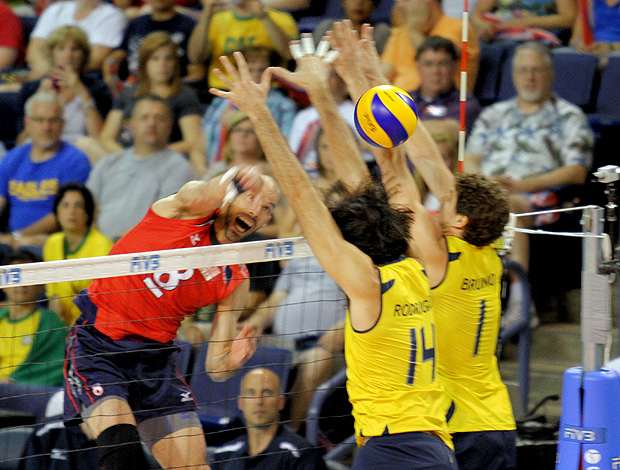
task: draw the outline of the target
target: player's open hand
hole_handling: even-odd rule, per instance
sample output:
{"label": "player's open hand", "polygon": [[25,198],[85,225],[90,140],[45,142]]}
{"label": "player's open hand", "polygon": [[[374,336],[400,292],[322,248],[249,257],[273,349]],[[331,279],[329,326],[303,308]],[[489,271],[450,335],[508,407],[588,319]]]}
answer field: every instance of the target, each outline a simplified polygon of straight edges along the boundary
{"label": "player's open hand", "polygon": [[235,338],[232,345],[229,357],[229,365],[231,369],[238,369],[252,357],[256,350],[258,337],[254,328],[247,323]]}
{"label": "player's open hand", "polygon": [[225,69],[226,74],[219,69],[215,69],[214,72],[220,80],[228,87],[229,91],[221,90],[214,88],[210,88],[210,93],[225,98],[230,99],[238,108],[249,116],[252,116],[254,111],[266,106],[266,98],[270,89],[271,81],[271,73],[269,69],[265,70],[262,75],[260,83],[256,83],[252,78],[246,61],[242,53],[237,51],[232,54],[236,63],[236,67],[227,56],[221,56],[220,61]]}
{"label": "player's open hand", "polygon": [[297,66],[295,72],[292,72],[280,67],[271,67],[272,74],[298,86],[311,93],[323,89],[328,88],[329,84],[328,82],[332,68],[331,64],[337,56],[336,51],[329,51],[330,45],[326,38],[320,42],[315,50],[312,34],[302,34],[301,41],[291,41],[289,48]]}

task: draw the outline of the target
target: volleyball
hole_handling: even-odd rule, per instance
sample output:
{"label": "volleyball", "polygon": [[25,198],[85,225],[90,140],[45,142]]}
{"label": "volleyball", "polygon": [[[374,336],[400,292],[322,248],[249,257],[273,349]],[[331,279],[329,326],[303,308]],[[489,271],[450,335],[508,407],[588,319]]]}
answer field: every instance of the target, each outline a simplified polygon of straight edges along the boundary
{"label": "volleyball", "polygon": [[416,105],[410,95],[402,89],[389,85],[382,85],[371,88],[362,95],[356,105],[354,115],[355,126],[360,136],[371,145],[384,148],[392,148],[405,142],[415,130],[418,118]]}

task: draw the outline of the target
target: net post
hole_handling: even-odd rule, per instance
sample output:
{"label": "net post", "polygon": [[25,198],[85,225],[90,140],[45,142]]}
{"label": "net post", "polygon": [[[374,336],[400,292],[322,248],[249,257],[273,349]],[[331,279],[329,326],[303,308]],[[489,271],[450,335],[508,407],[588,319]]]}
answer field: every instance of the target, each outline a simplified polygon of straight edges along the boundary
{"label": "net post", "polygon": [[[602,247],[603,239],[599,237],[583,237],[582,269],[581,318],[582,356],[583,372],[588,373],[599,369],[604,366],[605,351],[611,326],[610,296],[611,290],[607,275],[601,274],[600,268],[602,261]],[[592,235],[602,235],[604,228],[604,213],[602,208],[594,206],[589,206],[585,208],[582,220],[583,231]]]}

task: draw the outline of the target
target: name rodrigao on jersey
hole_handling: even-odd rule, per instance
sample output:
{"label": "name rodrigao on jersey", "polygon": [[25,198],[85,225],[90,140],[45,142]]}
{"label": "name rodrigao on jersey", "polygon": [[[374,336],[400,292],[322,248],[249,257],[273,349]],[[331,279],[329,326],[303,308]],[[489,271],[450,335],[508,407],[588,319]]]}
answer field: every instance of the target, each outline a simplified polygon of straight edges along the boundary
{"label": "name rodrigao on jersey", "polygon": [[429,300],[425,300],[413,303],[397,304],[394,305],[394,309],[393,316],[401,316],[403,317],[416,315],[426,313],[431,307]]}
{"label": "name rodrigao on jersey", "polygon": [[480,290],[495,285],[497,281],[497,277],[496,274],[491,274],[485,277],[475,278],[463,278],[461,285],[461,290],[471,291],[472,290]]}

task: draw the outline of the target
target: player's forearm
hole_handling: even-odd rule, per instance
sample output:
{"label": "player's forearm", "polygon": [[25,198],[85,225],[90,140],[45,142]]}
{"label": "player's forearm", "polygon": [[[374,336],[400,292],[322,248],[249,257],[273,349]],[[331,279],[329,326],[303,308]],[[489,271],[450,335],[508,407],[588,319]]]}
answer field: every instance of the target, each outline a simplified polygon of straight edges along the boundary
{"label": "player's forearm", "polygon": [[[406,163],[406,158],[402,149],[397,148],[390,150],[384,150],[378,149],[373,151],[380,167],[382,180],[391,197],[390,201],[395,204],[402,205],[412,209],[421,202],[421,197],[416,184]],[[391,154],[391,158],[386,158],[387,153]]]}
{"label": "player's forearm", "polygon": [[213,8],[205,7],[202,11],[197,25],[194,28],[190,36],[188,43],[187,53],[190,61],[195,64],[200,64],[206,61],[208,54],[208,36],[211,19],[213,15]]}
{"label": "player's forearm", "polygon": [[48,234],[54,232],[58,228],[55,215],[50,213],[32,224],[18,231],[23,235],[27,235]]}
{"label": "player's forearm", "polygon": [[446,194],[455,189],[455,178],[445,163],[438,147],[431,135],[425,127],[423,123],[419,122],[416,130],[411,137],[405,144],[405,148],[407,155],[428,186],[431,192],[440,199]]}
{"label": "player's forearm", "polygon": [[310,100],[316,108],[319,114],[327,140],[337,178],[353,189],[370,178],[369,172],[362,158],[358,144],[351,130],[340,114],[335,100],[327,84],[321,84],[309,90]]}
{"label": "player's forearm", "polygon": [[305,236],[311,246],[321,248],[314,251],[319,259],[333,257],[333,260],[338,254],[338,250],[331,235],[339,231],[331,215],[315,189],[308,175],[301,165],[299,161],[289,148],[286,140],[281,133],[267,106],[263,104],[260,108],[253,109],[249,115],[268,161],[285,197],[297,216]]}
{"label": "player's forearm", "polygon": [[548,173],[543,174],[523,179],[519,183],[519,192],[525,192],[530,193],[548,190],[555,187],[569,185],[579,185],[584,183],[587,175],[587,169],[580,165],[573,165],[559,168]]}
{"label": "player's forearm", "polygon": [[275,23],[270,17],[268,12],[266,12],[264,17],[261,18],[262,23],[274,44],[274,47],[280,56],[287,60],[293,59],[289,49],[289,44],[292,38],[287,35],[282,28]]}

